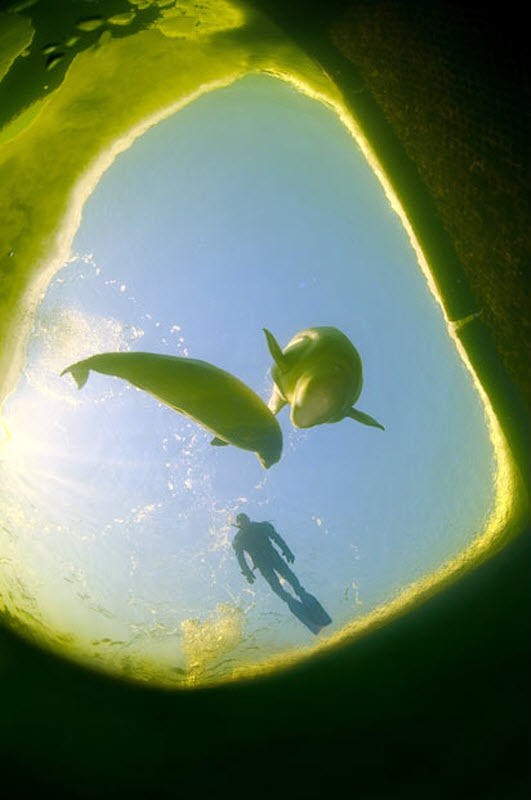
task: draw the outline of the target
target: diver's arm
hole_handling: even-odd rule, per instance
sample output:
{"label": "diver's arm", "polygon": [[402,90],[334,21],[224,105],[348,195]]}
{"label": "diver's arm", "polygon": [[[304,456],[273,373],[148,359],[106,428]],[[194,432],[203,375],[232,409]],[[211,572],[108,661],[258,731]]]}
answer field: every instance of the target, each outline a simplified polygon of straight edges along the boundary
{"label": "diver's arm", "polygon": [[269,537],[277,544],[288,563],[293,563],[295,557],[287,544],[271,525],[270,527]]}
{"label": "diver's arm", "polygon": [[233,544],[234,550],[235,550],[239,565],[240,565],[242,574],[247,580],[250,584],[254,583],[255,577],[248,565],[245,557],[244,550],[239,546]]}

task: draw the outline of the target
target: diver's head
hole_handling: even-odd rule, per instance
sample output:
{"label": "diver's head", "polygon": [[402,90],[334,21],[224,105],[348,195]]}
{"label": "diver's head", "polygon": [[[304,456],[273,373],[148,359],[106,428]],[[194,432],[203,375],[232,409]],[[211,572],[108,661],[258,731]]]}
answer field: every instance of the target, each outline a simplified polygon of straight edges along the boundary
{"label": "diver's head", "polygon": [[244,528],[249,526],[251,521],[249,517],[244,513],[239,513],[236,517],[236,519],[235,526],[239,528]]}

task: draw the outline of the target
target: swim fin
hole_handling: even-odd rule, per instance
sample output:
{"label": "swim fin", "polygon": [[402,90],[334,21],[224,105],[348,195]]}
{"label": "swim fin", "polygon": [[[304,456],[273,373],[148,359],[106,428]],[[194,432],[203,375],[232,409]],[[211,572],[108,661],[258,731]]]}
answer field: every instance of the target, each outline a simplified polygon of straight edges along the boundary
{"label": "swim fin", "polygon": [[290,610],[312,633],[317,634],[320,632],[322,625],[317,624],[316,622],[308,612],[308,610],[305,605],[295,598],[291,598],[286,601]]}
{"label": "swim fin", "polygon": [[307,613],[315,623],[321,627],[324,627],[332,622],[332,618],[328,614],[316,598],[312,595],[305,592],[301,599]]}

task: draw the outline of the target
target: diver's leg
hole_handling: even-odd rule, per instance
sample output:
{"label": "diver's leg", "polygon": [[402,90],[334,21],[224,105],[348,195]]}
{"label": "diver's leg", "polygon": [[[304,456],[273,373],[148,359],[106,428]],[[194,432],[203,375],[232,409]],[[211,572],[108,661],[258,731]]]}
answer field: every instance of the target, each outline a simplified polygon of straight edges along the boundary
{"label": "diver's leg", "polygon": [[272,569],[268,569],[266,570],[258,568],[264,578],[268,583],[273,592],[279,596],[284,602],[288,602],[291,598],[288,592],[286,592],[280,583],[277,577],[276,572]]}
{"label": "diver's leg", "polygon": [[300,597],[307,594],[295,574],[285,562],[279,557],[278,563],[275,564],[275,569],[291,586],[296,594]]}
{"label": "diver's leg", "polygon": [[[259,568],[262,575],[266,580],[275,594],[281,598],[287,605],[290,610],[312,633],[317,634],[320,630],[322,626],[321,622],[314,620],[312,616],[301,600],[297,599],[283,589],[276,575],[277,565],[273,568],[265,570]],[[284,576],[294,587],[298,587],[299,591],[305,593],[295,575],[286,565]]]}

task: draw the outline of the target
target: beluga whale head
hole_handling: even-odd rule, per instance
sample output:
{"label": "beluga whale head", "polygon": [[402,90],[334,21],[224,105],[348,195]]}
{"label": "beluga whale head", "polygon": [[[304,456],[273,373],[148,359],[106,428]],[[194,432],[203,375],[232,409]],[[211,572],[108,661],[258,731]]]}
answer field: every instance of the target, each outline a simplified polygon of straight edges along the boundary
{"label": "beluga whale head", "polygon": [[382,425],[369,415],[353,407],[360,395],[363,383],[362,366],[360,355],[347,336],[335,327],[315,327],[300,331],[282,349],[271,332],[264,328],[269,350],[274,362],[271,372],[275,384],[268,404],[271,411],[276,414],[288,403],[291,407],[291,422],[295,427],[308,428],[325,423],[334,423],[348,417],[363,424],[383,429]]}

